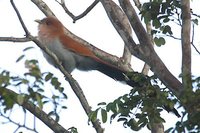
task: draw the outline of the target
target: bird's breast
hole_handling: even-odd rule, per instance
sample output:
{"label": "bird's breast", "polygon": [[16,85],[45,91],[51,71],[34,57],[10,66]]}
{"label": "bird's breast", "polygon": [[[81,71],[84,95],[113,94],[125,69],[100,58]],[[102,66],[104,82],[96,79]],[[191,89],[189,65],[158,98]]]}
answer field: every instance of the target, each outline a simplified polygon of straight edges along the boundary
{"label": "bird's breast", "polygon": [[[52,40],[47,42],[43,42],[43,44],[47,46],[48,49],[56,55],[61,62],[65,69],[70,73],[76,68],[80,70],[84,70],[86,71],[91,70],[95,70],[97,66],[97,62],[90,58],[85,56],[79,55],[79,54],[69,50],[60,42],[58,38],[56,38]],[[54,65],[55,67],[55,64],[51,57],[50,57],[44,52],[43,51],[44,56],[50,64]]]}

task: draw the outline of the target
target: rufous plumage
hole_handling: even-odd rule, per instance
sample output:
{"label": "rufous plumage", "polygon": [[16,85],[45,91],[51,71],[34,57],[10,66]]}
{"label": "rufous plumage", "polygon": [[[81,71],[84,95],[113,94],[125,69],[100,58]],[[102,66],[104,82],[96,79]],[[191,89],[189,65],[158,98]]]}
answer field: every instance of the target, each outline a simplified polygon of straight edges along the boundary
{"label": "rufous plumage", "polygon": [[[123,81],[132,86],[135,84],[125,76],[126,71],[124,71],[117,67],[113,65],[112,65],[96,56],[88,47],[82,44],[66,34],[65,32],[65,28],[61,22],[56,18],[51,16],[52,17],[47,17],[41,20],[37,20],[35,21],[39,23],[38,30],[38,35],[39,41],[55,54],[62,63],[62,64],[66,70],[70,73],[76,68],[80,70],[88,71],[89,70],[97,70],[105,74],[110,77],[119,81]],[[55,64],[49,55],[48,55],[44,52],[43,51],[44,56],[51,65],[52,63],[55,67]]]}

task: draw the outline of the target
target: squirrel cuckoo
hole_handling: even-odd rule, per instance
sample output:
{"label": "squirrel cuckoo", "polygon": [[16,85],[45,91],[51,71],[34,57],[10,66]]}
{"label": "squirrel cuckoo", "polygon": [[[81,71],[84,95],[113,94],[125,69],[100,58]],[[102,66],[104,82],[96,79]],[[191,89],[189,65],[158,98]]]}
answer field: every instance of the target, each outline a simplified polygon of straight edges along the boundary
{"label": "squirrel cuckoo", "polygon": [[[41,20],[34,20],[39,23],[38,30],[38,36],[39,40],[42,44],[47,46],[49,50],[51,50],[59,59],[66,70],[70,73],[76,68],[80,70],[88,71],[89,70],[97,70],[105,74],[110,77],[119,81],[123,81],[127,83],[128,85],[133,86],[134,82],[128,79],[125,75],[126,72],[113,65],[110,64],[97,57],[88,47],[75,40],[66,34],[65,33],[65,28],[61,22],[57,19],[54,17],[48,17]],[[50,64],[55,64],[52,60],[45,52],[43,52],[44,56]]]}
{"label": "squirrel cuckoo", "polygon": [[[34,20],[39,23],[38,30],[38,36],[39,40],[42,44],[47,46],[49,50],[51,50],[59,59],[66,70],[70,73],[76,68],[80,70],[88,71],[89,70],[97,70],[116,80],[125,82],[132,87],[136,85],[137,83],[127,78],[126,74],[125,76],[126,71],[124,71],[119,68],[104,61],[96,56],[89,48],[77,41],[72,38],[65,33],[65,28],[61,22],[57,19],[54,17],[48,17],[41,20]],[[51,58],[51,57],[44,52],[43,51],[44,56],[51,65],[52,63],[55,67],[55,64]],[[168,108],[165,106],[166,111],[171,111],[175,113],[179,118],[180,116],[176,110]]]}

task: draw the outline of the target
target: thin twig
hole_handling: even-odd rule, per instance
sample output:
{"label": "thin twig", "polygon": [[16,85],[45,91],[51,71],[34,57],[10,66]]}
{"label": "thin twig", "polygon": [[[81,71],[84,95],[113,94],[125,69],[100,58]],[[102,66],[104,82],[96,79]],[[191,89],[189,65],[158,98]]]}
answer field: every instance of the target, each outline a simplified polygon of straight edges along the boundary
{"label": "thin twig", "polygon": [[53,12],[51,10],[47,5],[46,3],[41,0],[31,0],[40,10],[41,11],[47,16],[55,16]]}
{"label": "thin twig", "polygon": [[[73,90],[79,99],[83,107],[87,114],[88,115],[91,111],[91,109],[83,92],[79,85],[72,77],[64,68],[55,54],[54,54],[47,48],[39,42],[36,38],[29,34],[30,33],[26,27],[19,12],[15,6],[13,0],[11,0],[11,2],[15,11],[24,30],[26,34],[26,37],[29,38],[43,50],[51,57],[52,57],[55,62],[60,70],[65,76],[66,80],[69,81],[70,84]],[[59,130],[54,126],[60,127],[62,127],[58,129],[61,130],[65,130],[64,128],[59,125],[57,124],[59,123],[53,123],[55,124],[53,127],[51,123],[47,123],[50,121],[46,121],[43,119],[44,121],[42,121],[54,131],[55,131]],[[98,133],[98,131],[101,133],[103,132],[103,130],[101,127],[99,122],[97,121],[95,122],[93,122],[93,124]],[[33,110],[32,113],[38,117],[40,119],[41,119]],[[102,132],[100,132],[101,130]]]}
{"label": "thin twig", "polygon": [[97,4],[99,1],[100,0],[95,0],[84,12],[77,16],[75,16],[72,12],[71,13],[67,7],[66,8],[65,1],[64,0],[60,0],[62,1],[60,2],[57,0],[55,1],[60,4],[68,15],[73,19],[73,23],[74,23],[78,20],[82,18],[88,14]]}
{"label": "thin twig", "polygon": [[26,37],[27,36],[30,34],[26,26],[25,27],[25,23],[24,23],[22,18],[16,6],[15,5],[14,0],[10,0],[11,4],[13,7],[16,13],[21,24],[23,29],[24,29]]}
{"label": "thin twig", "polygon": [[[89,105],[89,104],[83,92],[83,91],[78,83],[65,69],[62,65],[61,63],[55,54],[50,51],[46,46],[41,45],[41,44],[37,39],[30,35],[29,34],[29,39],[30,37],[32,41],[39,47],[43,50],[53,59],[57,66],[60,71],[62,72],[66,79],[69,83],[72,89],[78,98],[81,104],[87,115],[89,115],[91,112],[92,111],[90,106]],[[98,133],[103,133],[103,128],[102,128],[100,123],[98,122],[100,121],[96,121],[92,123],[94,124],[93,125],[97,132]]]}
{"label": "thin twig", "polygon": [[181,40],[181,38],[177,37],[176,37],[172,35],[165,34],[164,36],[167,36],[177,40]]}
{"label": "thin twig", "polygon": [[199,55],[200,53],[200,52],[197,48],[193,43],[191,43],[194,48]]}
{"label": "thin twig", "polygon": [[33,41],[29,38],[25,37],[20,38],[14,37],[0,37],[0,41],[4,41],[15,42],[26,42]]}
{"label": "thin twig", "polygon": [[[33,129],[28,127],[24,124],[23,125],[17,122],[16,122],[10,118],[10,117],[5,115],[2,113],[0,113],[0,116],[8,120],[8,122],[13,124],[16,125],[17,125],[17,127],[14,132],[17,132],[20,128],[24,128],[30,131],[33,131],[37,133],[39,132],[35,130],[37,129]],[[2,124],[4,124],[8,123],[6,122],[4,123]]]}
{"label": "thin twig", "polygon": [[200,52],[194,44],[194,33],[195,31],[194,24],[192,24],[192,30],[193,28],[192,33],[192,37],[191,44],[194,48],[199,55],[200,53]]}

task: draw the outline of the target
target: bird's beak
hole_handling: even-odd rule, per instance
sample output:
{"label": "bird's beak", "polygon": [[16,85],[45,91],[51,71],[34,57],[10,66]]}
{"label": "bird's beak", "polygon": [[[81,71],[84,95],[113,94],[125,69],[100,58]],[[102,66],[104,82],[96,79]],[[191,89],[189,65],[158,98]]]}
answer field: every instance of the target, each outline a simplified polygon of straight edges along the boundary
{"label": "bird's beak", "polygon": [[36,22],[40,24],[41,24],[41,20],[37,19],[33,21],[35,21]]}

